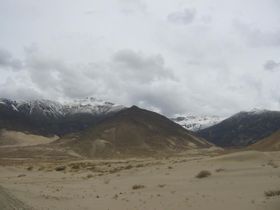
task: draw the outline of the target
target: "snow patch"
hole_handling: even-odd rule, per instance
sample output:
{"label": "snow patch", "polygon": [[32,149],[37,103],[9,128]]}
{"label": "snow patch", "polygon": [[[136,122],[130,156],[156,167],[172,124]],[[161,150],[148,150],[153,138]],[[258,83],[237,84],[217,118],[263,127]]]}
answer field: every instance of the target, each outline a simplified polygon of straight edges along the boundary
{"label": "snow patch", "polygon": [[185,114],[187,115],[175,115],[175,117],[170,119],[172,120],[176,123],[180,125],[188,130],[194,131],[198,131],[203,129],[214,125],[219,123],[220,122],[225,119],[225,118],[217,116],[197,116],[189,114]]}

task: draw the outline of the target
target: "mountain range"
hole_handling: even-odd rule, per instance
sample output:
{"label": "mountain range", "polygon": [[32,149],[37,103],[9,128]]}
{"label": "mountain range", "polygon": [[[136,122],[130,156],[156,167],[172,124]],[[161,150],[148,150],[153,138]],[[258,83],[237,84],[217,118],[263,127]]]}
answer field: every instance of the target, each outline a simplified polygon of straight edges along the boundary
{"label": "mountain range", "polygon": [[[62,146],[69,147],[79,154],[90,156],[97,156],[101,154],[135,153],[144,151],[148,153],[159,150],[162,151],[174,151],[195,148],[199,148],[210,147],[214,145],[221,147],[246,147],[252,144],[252,148],[260,148],[260,145],[266,145],[267,149],[272,148],[278,148],[278,134],[280,127],[280,111],[260,110],[244,111],[227,118],[223,118],[216,116],[195,116],[190,114],[184,115],[178,115],[169,119],[157,113],[141,109],[135,106],[128,108],[124,106],[101,100],[91,97],[88,98],[60,103],[48,100],[40,100],[18,101],[0,98],[0,130],[2,129],[49,137],[58,136],[58,140],[51,144]],[[14,143],[19,141],[13,139]],[[272,143],[264,143],[268,141]]]}
{"label": "mountain range", "polygon": [[92,97],[65,103],[60,103],[48,100],[42,100],[16,101],[3,98],[0,99],[0,128],[3,128],[21,131],[27,131],[38,134],[47,135],[63,135],[67,133],[75,132],[86,129],[88,127],[96,123],[100,120],[125,108],[124,106],[105,101],[99,100]]}
{"label": "mountain range", "polygon": [[[47,100],[21,101],[19,102],[6,99],[0,99],[0,129],[2,129],[0,137],[0,144],[4,150],[1,150],[2,155],[10,157],[20,157],[32,154],[41,155],[46,153],[52,156],[64,156],[69,155],[69,153],[85,157],[107,157],[128,155],[139,156],[147,154],[152,155],[160,152],[165,154],[182,151],[190,149],[209,148],[215,146],[202,138],[197,136],[192,132],[185,129],[176,123],[164,116],[148,110],[141,109],[135,106],[128,108],[92,98],[86,99],[63,104]],[[42,136],[48,136],[47,144],[42,147],[33,141],[31,146],[29,138],[42,142]],[[26,145],[29,141],[29,146],[19,147],[19,145]],[[15,136],[19,136],[22,140],[15,138]],[[54,137],[55,135],[60,137],[58,139]]]}

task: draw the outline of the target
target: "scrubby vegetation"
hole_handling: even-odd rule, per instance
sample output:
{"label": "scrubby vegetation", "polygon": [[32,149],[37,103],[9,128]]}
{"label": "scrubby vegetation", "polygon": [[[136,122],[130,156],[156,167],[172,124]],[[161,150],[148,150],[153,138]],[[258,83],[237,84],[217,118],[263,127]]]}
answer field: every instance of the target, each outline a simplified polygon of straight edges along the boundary
{"label": "scrubby vegetation", "polygon": [[132,188],[134,190],[145,188],[145,186],[143,185],[138,184],[140,185],[135,184],[137,185],[133,185]]}
{"label": "scrubby vegetation", "polygon": [[272,190],[264,192],[265,196],[267,197],[271,197],[280,196],[280,190]]}
{"label": "scrubby vegetation", "polygon": [[206,170],[203,170],[199,172],[196,176],[196,178],[204,178],[210,176],[211,176],[211,172]]}

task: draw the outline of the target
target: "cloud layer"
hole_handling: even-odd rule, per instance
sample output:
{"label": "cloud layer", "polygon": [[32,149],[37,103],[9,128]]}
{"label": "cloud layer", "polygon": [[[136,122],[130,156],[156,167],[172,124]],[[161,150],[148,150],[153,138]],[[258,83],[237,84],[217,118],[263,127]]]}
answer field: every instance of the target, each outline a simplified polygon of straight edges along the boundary
{"label": "cloud layer", "polygon": [[19,98],[47,98],[57,100],[93,96],[130,106],[134,104],[163,113],[169,116],[183,113],[229,115],[239,111],[255,108],[280,109],[280,63],[279,59],[280,49],[280,28],[278,22],[280,15],[280,6],[276,1],[248,0],[245,4],[242,0],[229,1],[215,0],[210,3],[202,0],[182,2],[178,0],[156,1],[137,0],[103,1],[92,1],[86,0],[80,3],[62,0],[54,4],[50,2],[41,2],[30,0],[24,2],[16,0],[17,8],[9,1],[3,2],[0,11],[1,36],[0,45],[0,97]]}

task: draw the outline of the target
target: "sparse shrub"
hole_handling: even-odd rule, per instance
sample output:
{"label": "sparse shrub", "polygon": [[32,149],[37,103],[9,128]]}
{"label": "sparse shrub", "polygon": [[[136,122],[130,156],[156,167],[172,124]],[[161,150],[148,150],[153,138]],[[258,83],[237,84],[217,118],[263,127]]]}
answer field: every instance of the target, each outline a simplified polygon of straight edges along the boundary
{"label": "sparse shrub", "polygon": [[130,169],[134,167],[132,165],[128,165],[123,168],[125,169]]}
{"label": "sparse shrub", "polygon": [[264,192],[265,196],[268,197],[280,196],[280,190],[272,190]]}
{"label": "sparse shrub", "polygon": [[166,184],[159,184],[158,187],[162,188],[166,186]]}
{"label": "sparse shrub", "polygon": [[145,188],[145,186],[143,185],[137,184],[139,185],[135,184],[137,185],[133,185],[132,188],[134,190]]}
{"label": "sparse shrub", "polygon": [[75,170],[80,169],[80,165],[76,164],[74,164],[70,167]]}
{"label": "sparse shrub", "polygon": [[278,165],[276,163],[271,160],[266,164],[274,168],[278,168]]}
{"label": "sparse shrub", "polygon": [[225,171],[225,169],[223,168],[219,168],[214,171],[219,172]]}
{"label": "sparse shrub", "polygon": [[16,176],[20,178],[21,177],[25,177],[27,175],[23,174],[18,174],[20,175]]}
{"label": "sparse shrub", "polygon": [[55,167],[55,170],[58,171],[64,171],[66,168],[67,167],[62,165],[60,166]]}
{"label": "sparse shrub", "polygon": [[88,174],[87,177],[89,179],[93,177],[93,174]]}
{"label": "sparse shrub", "polygon": [[109,173],[112,174],[120,171],[120,169],[118,168],[113,168],[109,170]]}
{"label": "sparse shrub", "polygon": [[113,197],[113,199],[117,200],[119,196],[117,195],[119,194],[115,194]]}
{"label": "sparse shrub", "polygon": [[211,176],[211,172],[206,170],[203,170],[199,172],[196,176],[196,178],[204,178],[210,176]]}
{"label": "sparse shrub", "polygon": [[45,167],[44,166],[40,166],[38,169],[38,171],[41,171],[45,169]]}
{"label": "sparse shrub", "polygon": [[29,172],[30,171],[33,170],[33,166],[30,166],[26,168]]}

